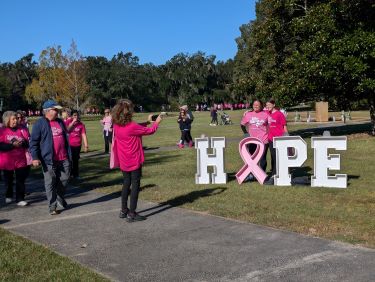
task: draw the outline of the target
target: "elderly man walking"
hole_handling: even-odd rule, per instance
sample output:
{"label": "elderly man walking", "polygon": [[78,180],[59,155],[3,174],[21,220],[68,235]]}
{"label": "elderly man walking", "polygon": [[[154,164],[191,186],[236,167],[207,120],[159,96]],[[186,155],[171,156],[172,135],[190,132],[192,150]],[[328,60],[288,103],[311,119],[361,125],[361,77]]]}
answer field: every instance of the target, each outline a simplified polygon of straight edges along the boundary
{"label": "elderly man walking", "polygon": [[44,117],[40,118],[33,126],[30,143],[30,150],[33,160],[33,166],[37,166],[42,165],[46,193],[49,206],[49,211],[51,215],[55,215],[59,213],[56,206],[67,208],[67,204],[64,198],[65,191],[70,175],[70,169],[71,153],[67,136],[67,130],[62,120],[58,118],[58,110],[63,108],[53,100],[47,100],[43,105],[43,109]]}

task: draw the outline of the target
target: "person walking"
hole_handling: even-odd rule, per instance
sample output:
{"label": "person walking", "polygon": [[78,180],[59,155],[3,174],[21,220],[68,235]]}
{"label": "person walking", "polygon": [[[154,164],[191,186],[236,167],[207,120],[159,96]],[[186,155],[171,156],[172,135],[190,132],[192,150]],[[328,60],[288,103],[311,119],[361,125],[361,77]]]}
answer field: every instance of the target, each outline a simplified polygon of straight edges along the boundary
{"label": "person walking", "polygon": [[55,215],[59,213],[57,209],[58,205],[65,209],[68,207],[67,203],[64,198],[65,192],[70,175],[71,150],[68,141],[67,130],[63,121],[58,118],[58,110],[63,108],[53,100],[47,100],[43,105],[43,110],[44,116],[37,120],[33,126],[30,143],[30,151],[33,159],[32,164],[36,167],[42,164],[42,168],[44,179],[45,189],[49,207],[49,211],[51,215]]}
{"label": "person walking", "polygon": [[13,185],[14,175],[15,173],[16,185],[16,201],[18,206],[25,206],[29,204],[25,200],[25,183],[27,176],[28,178],[30,168],[27,162],[26,154],[29,146],[29,134],[27,130],[17,124],[17,116],[16,112],[10,111],[6,111],[3,115],[3,126],[0,130],[0,143],[6,143],[11,144],[13,148],[10,150],[0,152],[0,167],[3,171],[5,180],[7,186],[6,197],[6,203],[11,203],[13,200]]}
{"label": "person walking", "polygon": [[186,111],[181,108],[180,111],[180,113],[177,122],[179,123],[179,127],[181,132],[181,137],[178,145],[180,149],[184,148],[184,144],[185,142],[191,147],[193,146],[193,142],[190,136],[191,124],[191,120]]}
{"label": "person walking", "polygon": [[276,174],[276,150],[273,145],[273,138],[281,136],[288,134],[287,123],[285,116],[278,108],[276,108],[274,99],[269,99],[266,103],[266,107],[269,112],[268,131],[268,136],[269,146],[271,157],[271,177],[264,184],[270,185],[274,185],[274,177]]}
{"label": "person walking", "polygon": [[79,113],[76,109],[71,112],[71,118],[65,122],[66,127],[69,134],[69,144],[71,149],[72,157],[72,163],[71,174],[74,179],[80,180],[79,173],[79,163],[82,141],[84,145],[84,152],[88,152],[88,144],[86,132],[85,125],[81,122]]}
{"label": "person walking", "polygon": [[[142,145],[142,136],[154,134],[156,132],[161,121],[161,116],[159,115],[149,128],[146,124],[151,123],[152,115],[149,115],[147,123],[139,124],[133,121],[134,105],[130,100],[124,99],[118,101],[112,112],[114,135],[111,158],[118,160],[119,166],[123,174],[123,185],[121,197],[122,207],[119,216],[121,218],[125,218],[129,222],[145,220],[146,217],[139,215],[136,211],[140,187],[140,183],[142,172],[142,166],[144,162],[144,153]],[[130,206],[128,206],[128,200],[130,194]]]}
{"label": "person walking", "polygon": [[210,109],[211,120],[210,125],[213,126],[217,126],[218,124],[217,114],[217,110],[213,105]]}
{"label": "person walking", "polygon": [[105,115],[101,121],[101,123],[103,127],[103,133],[105,145],[105,153],[107,154],[109,153],[109,149],[112,142],[112,118],[110,113],[110,109],[105,109]]}

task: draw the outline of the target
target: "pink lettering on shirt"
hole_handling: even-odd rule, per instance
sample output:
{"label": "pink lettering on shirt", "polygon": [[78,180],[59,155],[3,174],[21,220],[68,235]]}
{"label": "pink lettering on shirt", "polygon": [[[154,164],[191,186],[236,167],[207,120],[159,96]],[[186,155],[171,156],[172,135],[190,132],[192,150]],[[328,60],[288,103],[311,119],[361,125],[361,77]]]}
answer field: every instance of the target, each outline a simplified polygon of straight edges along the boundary
{"label": "pink lettering on shirt", "polygon": [[81,146],[82,142],[82,134],[86,134],[86,130],[84,124],[81,122],[76,122],[73,126],[69,131],[69,142],[70,146],[77,147]]}
{"label": "pink lettering on shirt", "polygon": [[57,121],[50,121],[51,131],[52,129],[53,141],[53,145],[54,155],[53,157],[54,161],[62,161],[68,159],[67,151],[65,145],[65,141],[64,134],[63,130],[60,125]]}
{"label": "pink lettering on shirt", "polygon": [[269,143],[268,142],[268,130],[267,130],[269,114],[267,111],[263,111],[257,112],[254,111],[250,112],[250,111],[245,113],[241,121],[241,125],[245,125],[250,136],[256,138],[260,140],[265,144]]}

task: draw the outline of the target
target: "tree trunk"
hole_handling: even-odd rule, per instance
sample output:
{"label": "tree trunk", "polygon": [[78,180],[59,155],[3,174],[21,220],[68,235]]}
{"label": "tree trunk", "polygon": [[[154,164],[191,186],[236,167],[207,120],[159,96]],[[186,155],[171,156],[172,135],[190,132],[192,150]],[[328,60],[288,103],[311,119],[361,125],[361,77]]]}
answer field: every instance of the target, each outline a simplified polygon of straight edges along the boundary
{"label": "tree trunk", "polygon": [[372,126],[371,134],[374,136],[375,136],[375,96],[369,99],[370,111],[370,115]]}

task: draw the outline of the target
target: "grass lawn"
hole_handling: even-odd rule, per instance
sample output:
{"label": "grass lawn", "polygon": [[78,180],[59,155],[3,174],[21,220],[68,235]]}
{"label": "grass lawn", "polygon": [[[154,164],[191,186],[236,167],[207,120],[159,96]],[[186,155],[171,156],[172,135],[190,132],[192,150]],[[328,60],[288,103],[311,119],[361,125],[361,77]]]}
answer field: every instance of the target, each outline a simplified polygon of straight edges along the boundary
{"label": "grass lawn", "polygon": [[[202,212],[274,227],[370,247],[375,247],[375,187],[373,159],[375,152],[375,139],[364,134],[349,136],[347,152],[341,152],[341,172],[348,174],[348,189],[313,188],[306,186],[280,187],[262,186],[255,182],[238,185],[234,176],[243,164],[238,152],[238,142],[228,142],[225,154],[227,171],[229,180],[226,185],[196,185],[194,176],[196,172],[196,150],[189,148],[155,152],[146,150],[146,162],[144,166],[142,182],[143,190],[140,195],[141,199],[173,206],[180,206]],[[98,188],[101,192],[112,193],[121,190],[121,173],[117,170],[111,172],[108,168],[108,157],[92,157],[81,161],[82,175],[85,179],[82,185],[87,188]],[[209,126],[209,113],[196,113],[192,131],[193,138],[204,134],[208,136],[225,136],[229,139],[242,137],[239,122],[242,112],[236,111],[230,113],[235,124],[231,126]],[[146,147],[174,146],[180,136],[175,117],[170,117],[165,119],[156,135],[142,138]],[[103,148],[98,122],[91,122],[87,125],[90,145],[95,140],[91,148],[99,149]],[[308,148],[308,159],[304,166],[293,171],[293,176],[310,176],[313,172],[313,159],[310,138],[307,138]],[[318,125],[314,123],[306,124],[289,122],[290,132]],[[368,125],[347,127],[355,132],[368,129]],[[347,135],[346,127],[335,130],[334,134],[339,134],[341,129]],[[351,113],[361,118],[365,116],[364,112]],[[145,115],[137,115],[136,120],[145,119]]]}
{"label": "grass lawn", "polygon": [[44,247],[24,239],[0,228],[0,281],[86,281],[110,281],[65,257],[60,256]]}
{"label": "grass lawn", "polygon": [[[374,248],[375,244],[375,186],[374,173],[375,139],[364,134],[351,135],[348,140],[348,150],[341,153],[341,171],[349,176],[348,189],[312,188],[308,186],[278,187],[274,186],[262,186],[255,182],[238,185],[234,176],[243,164],[238,152],[238,140],[242,136],[239,124],[242,111],[229,112],[234,122],[232,126],[209,126],[209,113],[196,113],[192,131],[193,138],[203,134],[207,136],[226,136],[228,140],[225,152],[226,170],[229,182],[222,185],[195,185],[196,161],[196,152],[194,148],[164,150],[156,152],[146,150],[146,160],[143,171],[141,199],[158,203],[167,207],[182,207],[201,212],[297,232]],[[32,281],[69,280],[101,281],[105,279],[68,259],[58,255],[44,247],[12,234],[0,228],[0,280],[13,281],[25,280]],[[102,193],[116,193],[121,190],[122,174],[117,170],[108,170],[108,156],[99,155],[81,159],[81,175],[84,181],[79,185],[83,188],[95,189]],[[143,138],[146,147],[174,146],[180,137],[175,115],[164,120],[157,134]],[[85,121],[88,133],[90,151],[103,150],[102,130],[98,120]],[[311,176],[313,168],[312,149],[308,149],[308,159],[304,166],[293,171],[293,176]],[[353,126],[337,129],[334,134],[357,132],[368,130],[368,126]],[[317,126],[315,123],[296,123],[290,122],[288,126],[291,132]],[[352,118],[360,120],[366,119],[366,112],[352,112]],[[147,114],[139,114],[134,118],[139,121],[146,119]],[[293,120],[293,114],[289,114],[288,119]],[[310,148],[310,137],[306,141]],[[310,132],[304,136],[314,134]]]}

